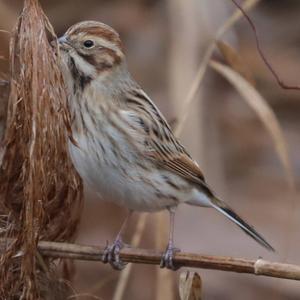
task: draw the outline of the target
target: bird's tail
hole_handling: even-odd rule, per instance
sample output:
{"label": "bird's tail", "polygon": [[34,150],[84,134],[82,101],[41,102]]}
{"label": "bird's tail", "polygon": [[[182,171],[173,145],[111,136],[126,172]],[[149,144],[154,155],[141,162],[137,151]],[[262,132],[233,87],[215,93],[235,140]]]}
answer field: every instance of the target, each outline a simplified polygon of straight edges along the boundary
{"label": "bird's tail", "polygon": [[261,245],[270,251],[275,251],[273,247],[256,231],[253,227],[248,224],[240,217],[229,207],[222,201],[215,197],[214,197],[211,202],[212,207],[213,207],[220,212],[230,219],[233,222],[239,226],[244,232],[250,236]]}

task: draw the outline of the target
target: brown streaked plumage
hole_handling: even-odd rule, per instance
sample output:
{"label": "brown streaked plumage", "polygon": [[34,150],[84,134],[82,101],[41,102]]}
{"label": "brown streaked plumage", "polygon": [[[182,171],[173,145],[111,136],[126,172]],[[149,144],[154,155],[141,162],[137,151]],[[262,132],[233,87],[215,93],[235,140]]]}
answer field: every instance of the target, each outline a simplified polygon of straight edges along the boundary
{"label": "brown streaked plumage", "polygon": [[[69,103],[73,122],[72,127],[76,145],[70,142],[70,152],[75,166],[85,182],[93,188],[104,198],[125,206],[130,210],[151,211],[166,209],[170,210],[170,237],[167,249],[162,261],[162,266],[174,268],[172,259],[175,249],[173,245],[173,225],[175,209],[181,202],[198,206],[212,207],[222,213],[263,246],[270,250],[274,250],[263,237],[244,221],[230,208],[222,201],[218,199],[207,185],[200,168],[173,134],[167,122],[157,107],[132,78],[128,72],[121,41],[116,31],[104,24],[92,21],[78,23],[71,27],[59,41],[61,52],[61,63],[64,76],[70,96]],[[121,247],[121,230],[112,246],[108,248],[104,260],[109,262],[118,269],[122,266],[118,254]]]}

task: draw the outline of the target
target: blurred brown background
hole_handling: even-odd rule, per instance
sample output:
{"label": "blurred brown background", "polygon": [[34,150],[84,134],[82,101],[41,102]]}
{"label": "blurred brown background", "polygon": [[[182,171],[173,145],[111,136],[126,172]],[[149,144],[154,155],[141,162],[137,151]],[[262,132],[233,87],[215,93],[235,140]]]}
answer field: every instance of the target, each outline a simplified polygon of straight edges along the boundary
{"label": "blurred brown background", "polygon": [[[283,129],[288,146],[296,181],[296,191],[289,191],[284,173],[270,137],[254,112],[226,81],[209,69],[192,106],[180,139],[199,163],[209,183],[219,195],[229,203],[257,228],[278,251],[274,254],[266,252],[222,216],[210,209],[194,209],[185,205],[179,208],[176,219],[175,236],[176,245],[184,251],[249,258],[263,257],[270,260],[300,264],[300,210],[299,199],[300,155],[300,109],[299,92],[288,92],[279,88],[257,54],[252,32],[245,21],[241,20],[224,37],[240,54],[256,81],[256,88],[267,100],[275,112]],[[84,0],[42,0],[42,5],[59,36],[73,23],[88,19],[99,20],[112,26],[119,32],[125,45],[130,70],[135,78],[170,120],[178,119],[183,108],[183,100],[187,94],[205,50],[216,31],[233,12],[234,7],[230,0],[129,0],[125,1]],[[262,0],[250,13],[257,27],[264,50],[279,74],[289,83],[299,83],[300,57],[299,20],[300,2],[296,0],[281,1]],[[300,299],[300,282],[213,271],[199,270],[203,283],[204,299]],[[86,191],[86,201],[78,241],[87,244],[104,244],[106,240],[112,241],[126,213],[125,209],[98,201],[90,191]],[[134,265],[123,299],[178,299],[177,285],[178,273],[164,272],[153,266]],[[74,285],[79,299],[112,299],[120,273],[101,263],[78,262]],[[0,29],[11,30],[22,7],[22,0],[0,0]],[[149,248],[160,247],[157,235],[164,235],[168,223],[161,222],[159,226],[155,225],[157,218],[155,214],[148,218],[141,245]],[[0,72],[7,73],[8,38],[7,34],[0,32]],[[137,214],[132,221],[126,236],[128,243],[135,230]],[[216,51],[214,57],[219,58],[220,54]],[[167,219],[168,215],[164,211],[163,216]]]}

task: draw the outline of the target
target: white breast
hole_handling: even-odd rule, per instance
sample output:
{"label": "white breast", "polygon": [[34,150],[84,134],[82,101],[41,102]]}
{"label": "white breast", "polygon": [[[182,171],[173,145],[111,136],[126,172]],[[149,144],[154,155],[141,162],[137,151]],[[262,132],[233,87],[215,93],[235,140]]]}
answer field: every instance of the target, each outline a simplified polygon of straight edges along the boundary
{"label": "white breast", "polygon": [[142,211],[155,211],[163,209],[168,206],[172,206],[192,198],[194,194],[192,190],[187,194],[186,183],[181,179],[176,176],[172,180],[179,186],[183,186],[182,191],[173,189],[163,178],[170,175],[168,171],[158,170],[154,168],[146,170],[134,164],[135,158],[128,152],[128,158],[131,163],[129,164],[123,161],[117,161],[111,149],[107,146],[105,156],[88,138],[76,136],[75,138],[78,143],[79,148],[70,143],[70,151],[73,162],[81,177],[83,178],[85,185],[93,189],[103,200],[116,202],[116,204],[124,206],[130,209]]}

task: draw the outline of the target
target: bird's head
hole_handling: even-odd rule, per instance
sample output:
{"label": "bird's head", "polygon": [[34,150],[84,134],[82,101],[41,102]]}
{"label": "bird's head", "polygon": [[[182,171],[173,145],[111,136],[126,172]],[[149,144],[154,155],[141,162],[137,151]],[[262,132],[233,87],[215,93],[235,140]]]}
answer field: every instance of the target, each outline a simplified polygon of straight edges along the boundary
{"label": "bird's head", "polygon": [[85,21],[76,24],[69,28],[63,36],[58,39],[61,56],[65,65],[69,69],[72,76],[78,78],[88,78],[92,79],[102,74],[110,72],[121,65],[125,59],[121,41],[117,32],[106,24],[94,21]]}

